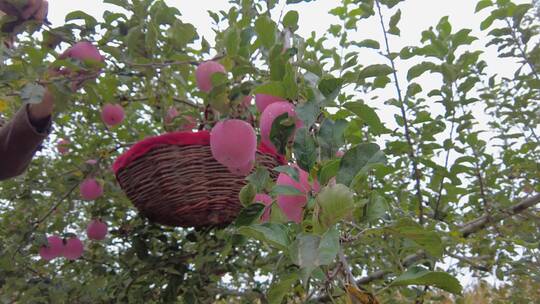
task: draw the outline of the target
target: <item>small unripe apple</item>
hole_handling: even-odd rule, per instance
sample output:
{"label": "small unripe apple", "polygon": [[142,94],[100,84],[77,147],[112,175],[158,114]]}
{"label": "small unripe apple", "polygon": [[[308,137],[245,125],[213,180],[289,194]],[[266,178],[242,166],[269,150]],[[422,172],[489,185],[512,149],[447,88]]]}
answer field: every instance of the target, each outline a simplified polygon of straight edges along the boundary
{"label": "small unripe apple", "polygon": [[40,257],[44,260],[49,261],[57,257],[62,256],[63,252],[64,246],[62,238],[61,238],[57,236],[48,236],[47,239],[48,244],[43,246],[39,249],[39,253]]}
{"label": "small unripe apple", "polygon": [[102,186],[96,179],[92,178],[87,178],[81,183],[79,188],[82,199],[87,200],[94,200],[102,196],[103,194],[103,188]]}
{"label": "small unripe apple", "polygon": [[345,152],[344,152],[340,150],[338,150],[335,154],[336,157],[340,158],[344,156]]}
{"label": "small unripe apple", "polygon": [[63,251],[63,255],[66,259],[71,260],[75,260],[81,257],[83,253],[84,249],[84,245],[80,239],[76,237],[73,237],[66,240]]}
{"label": "small unripe apple", "polygon": [[86,231],[87,233],[88,238],[92,240],[103,240],[105,237],[107,233],[108,229],[107,224],[98,219],[93,219],[89,224]]}
{"label": "small unripe apple", "polygon": [[102,107],[101,117],[103,121],[107,126],[111,127],[119,124],[123,121],[125,117],[125,113],[123,108],[121,105],[115,104],[107,104]]}
{"label": "small unripe apple", "polygon": [[207,61],[199,64],[196,70],[196,79],[198,88],[202,91],[207,93],[210,92],[213,86],[212,83],[212,75],[216,73],[226,73],[224,66],[217,62],[213,61]]}
{"label": "small unripe apple", "polygon": [[57,144],[57,149],[60,154],[65,154],[69,152],[69,149],[70,141],[65,139],[60,139]]}
{"label": "small unripe apple", "polygon": [[212,128],[210,135],[210,146],[213,157],[221,164],[229,168],[243,168],[245,172],[249,164],[247,163],[254,160],[257,146],[257,138],[254,130],[251,125],[244,121],[236,119],[230,119],[228,120],[220,121]]}
{"label": "small unripe apple", "polygon": [[283,99],[283,98],[271,95],[265,94],[256,94],[255,97],[255,102],[259,112],[263,113],[266,108],[271,104],[277,102],[287,102],[287,100]]}

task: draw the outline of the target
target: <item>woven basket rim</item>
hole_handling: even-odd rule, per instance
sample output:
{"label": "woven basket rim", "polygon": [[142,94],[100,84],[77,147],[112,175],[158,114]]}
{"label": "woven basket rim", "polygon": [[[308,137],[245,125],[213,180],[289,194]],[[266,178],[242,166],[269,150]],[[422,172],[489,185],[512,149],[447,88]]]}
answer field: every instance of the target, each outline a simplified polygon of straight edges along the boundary
{"label": "woven basket rim", "polygon": [[[136,143],[118,157],[115,161],[112,168],[116,176],[120,170],[127,167],[134,161],[138,159],[150,151],[157,147],[165,145],[176,145],[180,146],[193,145],[207,146],[210,145],[210,132],[206,130],[198,131],[197,132],[185,131],[171,132],[155,136],[148,137]],[[268,147],[261,142],[256,150],[260,153],[267,154],[274,156],[283,166],[287,163],[285,157],[277,153],[271,148]]]}

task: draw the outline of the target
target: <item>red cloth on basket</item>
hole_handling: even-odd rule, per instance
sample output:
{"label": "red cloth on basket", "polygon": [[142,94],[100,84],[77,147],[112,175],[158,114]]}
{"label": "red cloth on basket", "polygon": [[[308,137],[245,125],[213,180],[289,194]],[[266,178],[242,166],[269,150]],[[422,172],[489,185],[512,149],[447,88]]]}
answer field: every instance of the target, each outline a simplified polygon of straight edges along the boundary
{"label": "red cloth on basket", "polygon": [[[163,145],[177,145],[181,146],[188,145],[210,145],[210,131],[204,131],[192,132],[188,131],[183,131],[179,132],[173,132],[157,136],[149,137],[137,143],[117,158],[113,165],[113,170],[116,175],[119,170],[127,166],[132,162],[146,153],[156,146]],[[258,152],[266,154],[274,155],[282,164],[286,164],[286,160],[284,156],[276,153],[272,149],[261,143],[258,147]]]}

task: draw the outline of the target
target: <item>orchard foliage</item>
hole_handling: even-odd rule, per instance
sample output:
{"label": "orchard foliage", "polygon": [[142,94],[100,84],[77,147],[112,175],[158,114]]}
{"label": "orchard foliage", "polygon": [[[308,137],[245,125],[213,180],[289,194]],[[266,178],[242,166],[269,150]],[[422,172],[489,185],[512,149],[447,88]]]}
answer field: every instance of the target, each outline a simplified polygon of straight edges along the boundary
{"label": "orchard foliage", "polygon": [[[53,90],[56,103],[53,132],[24,175],[0,184],[0,300],[12,303],[382,303],[438,301],[464,301],[460,273],[477,278],[491,277],[540,288],[538,215],[540,167],[540,77],[539,14],[532,4],[516,4],[509,0],[480,0],[475,10],[483,19],[476,30],[489,39],[480,42],[471,29],[454,28],[448,17],[419,34],[419,43],[396,50],[391,43],[399,40],[402,0],[343,0],[328,13],[340,21],[325,32],[302,37],[296,33],[302,14],[296,3],[312,1],[288,0],[282,15],[275,0],[231,0],[229,11],[209,11],[216,37],[210,42],[182,17],[180,10],[156,0],[103,0],[118,8],[104,13],[101,21],[81,11],[69,12],[62,27],[45,26],[32,35],[24,34],[11,50],[1,46],[0,107],[8,116],[25,103],[40,102],[46,85]],[[241,174],[254,165],[239,198],[245,207],[235,222],[227,227],[199,230],[172,228],[153,224],[139,215],[116,183],[111,166],[117,156],[138,140],[169,131],[191,129],[211,130],[217,125],[221,144],[215,155],[228,163],[240,154],[243,162],[229,165]],[[236,119],[254,127],[261,141],[285,155],[289,164],[274,169],[280,176],[275,184],[268,171],[252,163],[255,143],[251,140],[244,151],[226,144],[238,132],[252,136],[253,128],[230,132],[218,129]],[[486,47],[516,69],[511,76],[491,74]],[[380,27],[377,36],[356,39],[357,30],[369,23]],[[501,301],[519,301],[524,296],[514,292]]]}

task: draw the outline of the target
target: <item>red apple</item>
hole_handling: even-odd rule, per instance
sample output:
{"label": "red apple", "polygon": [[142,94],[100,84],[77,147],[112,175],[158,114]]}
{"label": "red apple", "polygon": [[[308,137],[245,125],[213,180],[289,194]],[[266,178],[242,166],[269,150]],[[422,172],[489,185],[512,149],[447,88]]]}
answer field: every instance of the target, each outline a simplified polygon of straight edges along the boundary
{"label": "red apple", "polygon": [[207,61],[199,64],[196,70],[196,79],[198,88],[202,91],[207,93],[211,91],[212,87],[212,75],[216,73],[226,73],[224,66],[217,62],[213,61]]}
{"label": "red apple", "polygon": [[125,117],[125,113],[123,108],[121,105],[115,104],[107,104],[102,107],[101,117],[103,121],[107,126],[111,127],[119,124],[123,121]]}

